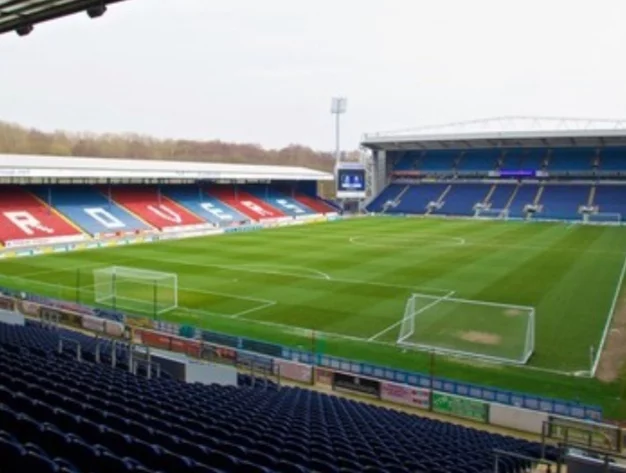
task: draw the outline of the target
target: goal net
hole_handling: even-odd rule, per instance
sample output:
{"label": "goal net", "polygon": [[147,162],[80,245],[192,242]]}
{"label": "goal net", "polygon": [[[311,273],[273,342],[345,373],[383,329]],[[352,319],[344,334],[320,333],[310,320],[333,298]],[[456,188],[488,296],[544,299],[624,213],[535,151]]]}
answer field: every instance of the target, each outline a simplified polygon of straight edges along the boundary
{"label": "goal net", "polygon": [[436,296],[424,294],[413,294],[406,303],[397,343],[400,347],[482,359],[499,362],[526,364],[534,352],[535,334],[535,309],[532,307],[454,298],[450,294],[445,296]]}
{"label": "goal net", "polygon": [[155,316],[172,310],[178,307],[178,283],[177,274],[120,266],[113,266],[93,270],[94,282],[94,299],[97,304],[118,310],[126,310]]}
{"label": "goal net", "polygon": [[475,215],[476,218],[491,219],[498,219],[507,220],[509,217],[509,210],[507,209],[478,208],[477,207]]}
{"label": "goal net", "polygon": [[622,217],[621,213],[599,212],[595,213],[590,213],[586,215],[585,222],[592,224],[621,224]]}

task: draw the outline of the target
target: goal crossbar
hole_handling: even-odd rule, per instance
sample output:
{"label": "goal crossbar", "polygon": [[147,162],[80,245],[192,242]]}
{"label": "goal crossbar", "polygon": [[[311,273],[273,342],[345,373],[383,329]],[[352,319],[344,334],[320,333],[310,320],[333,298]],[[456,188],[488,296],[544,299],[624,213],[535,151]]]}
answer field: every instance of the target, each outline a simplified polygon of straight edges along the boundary
{"label": "goal crossbar", "polygon": [[121,309],[154,315],[158,315],[178,308],[178,274],[123,266],[109,266],[111,267],[93,269],[94,285],[94,298],[96,303],[115,309]]}
{"label": "goal crossbar", "polygon": [[534,350],[535,334],[535,308],[530,306],[457,298],[452,297],[455,293],[452,291],[445,295],[414,294],[407,300],[399,334],[396,343],[404,348],[408,348],[504,363],[527,364]]}
{"label": "goal crossbar", "polygon": [[509,210],[505,208],[496,209],[488,208],[477,208],[474,215],[476,218],[493,219],[501,219],[505,220],[509,218]]}

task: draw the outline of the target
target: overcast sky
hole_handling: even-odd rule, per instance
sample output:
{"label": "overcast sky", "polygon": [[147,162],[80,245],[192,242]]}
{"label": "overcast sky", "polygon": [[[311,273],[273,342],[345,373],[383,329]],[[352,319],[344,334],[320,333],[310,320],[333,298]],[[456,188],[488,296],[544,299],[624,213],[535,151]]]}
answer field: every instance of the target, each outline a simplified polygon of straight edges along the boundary
{"label": "overcast sky", "polygon": [[329,108],[332,95],[348,96],[348,113],[343,117],[345,148],[356,148],[362,133],[494,116],[525,115],[612,118],[626,118],[626,0],[593,0],[491,0],[131,0],[111,5],[103,18],[90,21],[84,13],[37,26],[31,35],[21,38],[14,34],[0,35],[0,119],[46,129],[106,132],[128,131],[164,137],[253,142],[272,148],[296,142],[327,150],[333,147],[333,124]]}

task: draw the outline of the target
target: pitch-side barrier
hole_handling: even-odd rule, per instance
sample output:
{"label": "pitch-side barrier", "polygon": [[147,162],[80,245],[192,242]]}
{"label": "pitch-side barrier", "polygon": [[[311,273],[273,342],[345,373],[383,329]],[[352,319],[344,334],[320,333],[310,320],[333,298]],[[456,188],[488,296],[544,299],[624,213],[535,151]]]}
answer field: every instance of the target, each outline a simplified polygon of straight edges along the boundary
{"label": "pitch-side barrier", "polygon": [[192,356],[205,357],[208,352],[214,360],[234,360],[256,366],[264,366],[268,372],[279,371],[283,378],[303,383],[327,385],[336,390],[345,390],[393,403],[490,424],[538,434],[544,422],[554,417],[567,418],[574,422],[602,421],[602,411],[599,407],[455,381],[443,378],[345,359],[227,334],[211,332],[169,322],[158,321],[148,318],[128,318],[82,305],[0,289],[0,310],[16,311],[33,318],[51,317],[63,324],[113,337],[134,338],[140,343],[157,348],[180,352]]}

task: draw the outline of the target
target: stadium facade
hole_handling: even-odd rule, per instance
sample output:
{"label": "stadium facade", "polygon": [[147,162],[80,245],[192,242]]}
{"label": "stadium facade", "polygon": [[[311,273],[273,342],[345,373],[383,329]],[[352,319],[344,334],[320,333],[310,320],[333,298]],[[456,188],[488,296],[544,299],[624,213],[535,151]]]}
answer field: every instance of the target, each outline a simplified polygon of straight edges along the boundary
{"label": "stadium facade", "polygon": [[374,197],[367,205],[368,210],[376,213],[529,219],[534,220],[557,220],[620,223],[626,212],[626,188],[624,178],[626,168],[626,121],[518,117],[465,122],[442,126],[365,135],[362,144],[373,153],[371,184]]}

